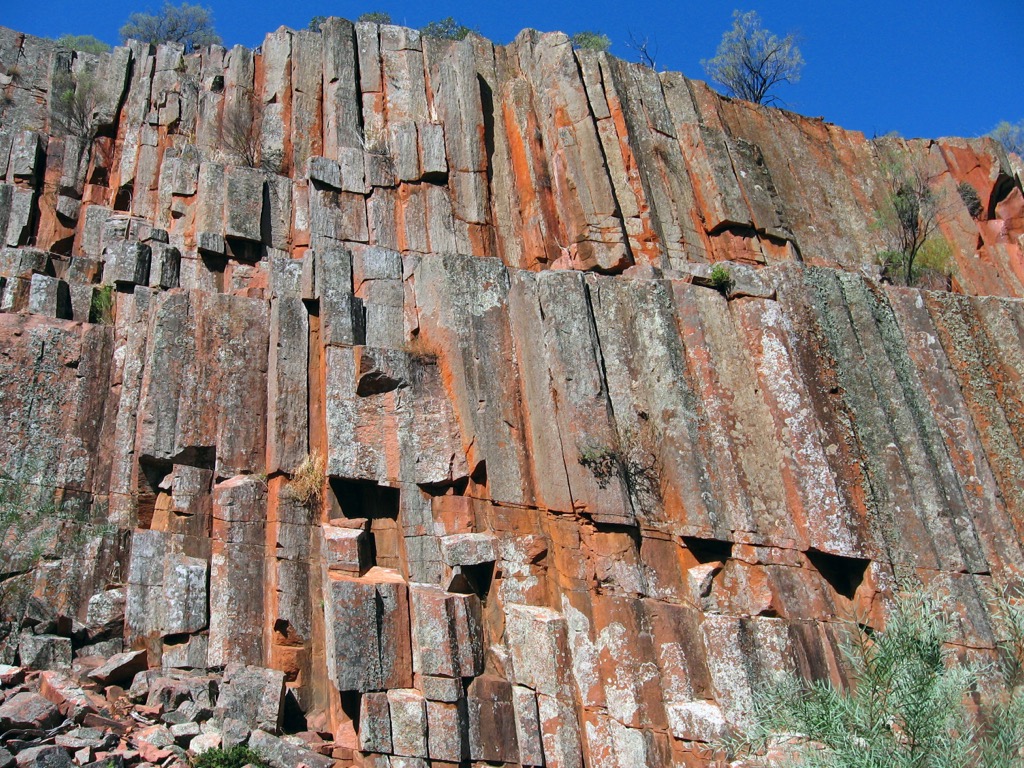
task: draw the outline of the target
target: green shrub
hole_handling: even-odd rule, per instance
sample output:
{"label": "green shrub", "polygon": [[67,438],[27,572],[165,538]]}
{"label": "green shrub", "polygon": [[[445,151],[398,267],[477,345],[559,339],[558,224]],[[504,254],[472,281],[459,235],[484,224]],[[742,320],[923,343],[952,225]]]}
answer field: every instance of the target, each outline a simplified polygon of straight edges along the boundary
{"label": "green shrub", "polygon": [[464,39],[475,30],[460,23],[450,16],[438,21],[433,21],[429,23],[420,30],[423,36],[458,41]]}
{"label": "green shrub", "polygon": [[321,25],[326,22],[328,17],[321,15],[316,15],[311,18],[306,30],[319,33]]}
{"label": "green shrub", "polygon": [[[1020,662],[1024,656],[1024,605],[1004,590],[991,595],[991,614],[999,642],[997,648],[1002,663],[997,667],[963,660],[949,645],[953,620],[945,601],[919,590],[898,595],[884,631],[873,632],[862,624],[850,623],[843,649],[852,686],[849,690],[836,689],[826,681],[811,682],[788,675],[755,695],[752,726],[739,738],[723,746],[728,756],[744,755],[756,760],[746,765],[760,765],[768,747],[783,740],[792,765],[819,768],[1008,768],[1024,766],[1019,750],[1024,746],[1024,697],[1020,689]],[[981,687],[987,691],[986,703],[979,707],[971,697]]]}
{"label": "green shrub", "polygon": [[91,139],[97,129],[95,114],[99,96],[99,84],[91,72],[83,71],[76,75],[69,71],[60,71],[54,75],[50,93],[50,107],[54,133],[85,139]]}
{"label": "green shrub", "polygon": [[714,264],[710,272],[709,277],[712,287],[727,297],[734,285],[734,282],[731,277],[731,274],[727,267],[721,264]]}
{"label": "green shrub", "polygon": [[974,187],[968,181],[963,181],[958,184],[957,190],[960,196],[972,218],[978,219],[984,210],[978,194]]}
{"label": "green shrub", "polygon": [[114,319],[114,293],[112,284],[105,284],[94,288],[91,301],[89,315],[89,322],[98,324],[109,325],[113,323]]}
{"label": "green shrub", "polygon": [[882,166],[887,193],[882,207],[878,212],[874,227],[882,237],[885,247],[876,257],[882,268],[883,280],[909,286],[917,285],[923,276],[944,276],[948,278],[951,273],[952,254],[950,246],[939,230],[940,213],[945,207],[941,194],[933,188],[933,178],[927,175],[921,167],[905,166],[899,158],[890,157]]}
{"label": "green shrub", "polygon": [[250,764],[259,768],[271,768],[255,750],[243,745],[236,745],[228,749],[216,748],[210,749],[193,759],[192,764],[194,768],[241,768]]}
{"label": "green shrub", "polygon": [[111,51],[111,46],[105,42],[92,35],[78,35],[64,34],[56,40],[57,45],[67,49],[89,53],[98,54],[107,53]]}
{"label": "green shrub", "polygon": [[581,31],[571,36],[571,41],[573,48],[587,50],[599,51],[603,52],[608,51],[611,45],[611,41],[609,37],[603,33],[592,31]]}
{"label": "green shrub", "polygon": [[215,31],[212,11],[208,8],[198,5],[191,5],[183,0],[180,7],[166,1],[159,13],[138,12],[132,13],[119,31],[122,41],[127,42],[130,38],[154,45],[170,42],[183,44],[185,53],[191,53],[198,48],[222,43],[222,39]]}
{"label": "green shrub", "polygon": [[392,19],[389,13],[381,11],[374,11],[361,14],[356,21],[374,23],[383,25],[392,23]]}

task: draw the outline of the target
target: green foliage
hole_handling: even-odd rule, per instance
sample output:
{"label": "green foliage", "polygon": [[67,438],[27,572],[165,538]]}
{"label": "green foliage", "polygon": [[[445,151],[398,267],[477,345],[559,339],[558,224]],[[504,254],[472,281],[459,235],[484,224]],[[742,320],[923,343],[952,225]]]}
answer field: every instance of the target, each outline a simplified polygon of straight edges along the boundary
{"label": "green foliage", "polygon": [[92,295],[89,314],[89,322],[98,324],[109,325],[113,324],[114,320],[114,295],[113,286],[109,284],[105,284],[95,288]]}
{"label": "green foliage", "polygon": [[710,272],[709,278],[714,289],[727,296],[735,284],[727,267],[721,264],[714,264]]}
{"label": "green foliage", "polygon": [[963,181],[958,184],[957,190],[961,198],[971,216],[976,219],[980,217],[983,211],[983,207],[978,194],[974,187],[968,181]]}
{"label": "green foliage", "polygon": [[781,83],[794,83],[798,81],[804,61],[797,45],[797,37],[792,32],[782,39],[761,27],[761,20],[756,11],[744,12],[738,10],[733,12],[733,26],[722,37],[714,58],[702,60],[701,65],[710,78],[724,87],[731,95],[760,104],[778,101],[772,92]]}
{"label": "green foliage", "polygon": [[950,245],[939,233],[940,198],[932,188],[931,180],[918,168],[909,168],[892,159],[883,166],[887,191],[884,204],[878,214],[875,226],[882,235],[885,247],[878,255],[878,262],[883,268],[883,279],[908,286],[916,285],[926,269],[933,273],[944,274],[948,277],[951,273],[952,255]]}
{"label": "green foliage", "polygon": [[438,21],[433,21],[429,23],[420,30],[423,36],[457,41],[465,39],[468,35],[477,31],[459,23],[454,18],[450,16]]}
{"label": "green foliage", "polygon": [[215,748],[206,751],[194,758],[192,762],[193,768],[241,768],[250,764],[259,768],[269,768],[269,766],[256,751],[244,745],[235,745],[229,749]]}
{"label": "green foliage", "polygon": [[317,15],[312,17],[308,25],[307,30],[320,33],[320,28],[323,23],[327,21],[328,16]]}
{"label": "green foliage", "polygon": [[183,2],[179,7],[166,1],[159,14],[137,12],[130,15],[127,22],[120,28],[119,33],[123,41],[134,39],[147,43],[154,44],[173,42],[183,44],[186,53],[190,53],[197,48],[210,45],[221,44],[221,37],[215,32],[212,12],[208,8]]}
{"label": "green foliage", "polygon": [[[992,595],[992,614],[1001,635],[1000,658],[1014,658],[1017,664],[1004,664],[996,675],[991,666],[962,660],[948,645],[953,620],[943,602],[933,595],[917,591],[898,595],[884,632],[873,632],[862,625],[851,624],[843,648],[853,686],[850,690],[838,690],[825,681],[810,682],[791,676],[781,677],[776,684],[756,695],[752,728],[725,747],[728,753],[763,757],[769,745],[780,742],[778,734],[787,734],[790,764],[808,768],[1010,768],[1024,765],[1020,752],[1024,744],[1024,700],[1019,685],[1020,663],[1024,649],[1024,607],[1003,590]],[[970,696],[980,686],[997,691],[993,702],[977,708]]]}
{"label": "green foliage", "polygon": [[54,76],[50,92],[50,105],[53,122],[52,130],[58,134],[86,139],[90,139],[96,130],[96,117],[95,112],[99,96],[98,82],[92,73],[85,71],[76,74],[65,70],[59,72]]}
{"label": "green foliage", "polygon": [[1016,123],[1011,123],[1008,121],[1001,121],[988,135],[1003,145],[1007,152],[1012,152],[1024,157],[1024,119]]}
{"label": "green foliage", "polygon": [[589,50],[604,52],[608,51],[611,45],[611,39],[605,34],[594,31],[582,31],[574,34],[571,38],[572,47],[576,49]]}
{"label": "green foliage", "polygon": [[57,45],[67,49],[72,50],[95,54],[107,53],[111,51],[111,46],[105,42],[91,35],[78,35],[64,34],[56,40]]}
{"label": "green foliage", "polygon": [[392,19],[389,13],[381,11],[374,11],[361,14],[356,21],[363,22],[367,22],[379,24],[392,24]]}

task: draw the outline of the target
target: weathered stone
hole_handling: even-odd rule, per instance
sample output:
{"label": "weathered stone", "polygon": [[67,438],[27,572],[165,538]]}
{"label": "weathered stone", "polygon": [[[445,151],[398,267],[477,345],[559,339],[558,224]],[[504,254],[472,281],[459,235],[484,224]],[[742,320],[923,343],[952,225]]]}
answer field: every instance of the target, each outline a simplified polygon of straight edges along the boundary
{"label": "weathered stone", "polygon": [[181,255],[177,248],[161,243],[151,243],[151,259],[149,281],[149,285],[154,288],[169,289],[179,287],[179,280]]}
{"label": "weathered stone", "polygon": [[426,705],[428,743],[428,750],[431,761],[443,761],[458,763],[465,759],[468,753],[466,713],[465,705],[453,704],[427,700]]}
{"label": "weathered stone", "polygon": [[391,720],[388,697],[386,693],[368,693],[362,696],[360,703],[359,749],[365,752],[392,753]]}
{"label": "weathered stone", "polygon": [[411,757],[428,757],[427,732],[427,718],[425,702],[421,693],[412,689],[397,688],[388,690],[387,695],[391,724],[392,750],[394,754]]}
{"label": "weathered stone", "polygon": [[29,748],[18,753],[17,758],[17,764],[19,768],[71,768],[74,764],[65,749],[54,745]]}
{"label": "weathered stone", "polygon": [[324,525],[321,527],[322,539],[322,556],[328,569],[360,574],[366,571],[370,564],[369,540],[364,530]]}
{"label": "weathered stone", "polygon": [[149,285],[152,249],[147,243],[123,241],[107,246],[104,251],[104,261],[103,282],[122,286]]}
{"label": "weathered stone", "polygon": [[38,694],[27,692],[17,693],[0,705],[0,727],[5,730],[18,729],[48,729],[62,722],[63,718],[57,707]]}
{"label": "weathered stone", "polygon": [[232,663],[259,664],[263,657],[263,634],[261,630],[264,608],[262,585],[264,578],[264,561],[252,555],[263,545],[266,522],[266,486],[261,480],[250,475],[240,475],[215,486],[213,502],[213,553],[211,559],[210,620],[208,662],[213,667]]}
{"label": "weathered stone", "polygon": [[437,587],[429,585],[411,585],[410,590],[415,670],[422,675],[445,676],[455,678],[477,676],[483,670],[483,655],[481,629],[481,610],[478,596],[448,593]]}
{"label": "weathered stone", "polygon": [[89,672],[89,677],[104,686],[132,680],[137,673],[147,668],[148,654],[144,651],[139,651],[117,654],[108,659],[103,665]]}
{"label": "weathered stone", "polygon": [[285,679],[282,671],[255,667],[230,666],[226,669],[223,683],[216,705],[225,712],[225,717],[245,723],[252,730],[262,730],[272,733],[279,732],[284,712]]}
{"label": "weathered stone", "polygon": [[232,167],[226,171],[226,190],[224,206],[224,235],[259,242],[261,238],[261,223],[263,212],[265,180],[264,174],[254,168]]}
{"label": "weathered stone", "polygon": [[[412,683],[412,668],[408,589],[399,574],[380,568],[374,568],[358,578],[335,571],[325,572],[325,613],[327,648],[327,667],[331,680],[339,690],[364,691],[410,687]],[[366,638],[376,638],[375,642],[368,643]]]}
{"label": "weathered stone", "polygon": [[531,690],[522,686],[512,686],[512,699],[519,752],[519,761],[522,765],[539,766],[544,764],[544,758],[536,694]]}
{"label": "weathered stone", "polygon": [[70,639],[53,635],[36,635],[28,631],[23,631],[20,636],[19,653],[22,665],[36,670],[70,670],[72,657]]}
{"label": "weathered stone", "polygon": [[496,550],[493,536],[489,534],[467,533],[445,536],[441,537],[441,552],[445,563],[451,566],[462,565],[475,565],[483,563],[492,562],[496,559]]}
{"label": "weathered stone", "polygon": [[513,762],[518,760],[519,754],[515,717],[512,700],[511,685],[503,680],[486,675],[475,678],[467,690],[469,733],[469,749],[470,759],[492,762]]}
{"label": "weathered stone", "polygon": [[292,768],[304,763],[309,768],[333,768],[334,763],[332,759],[295,745],[257,729],[250,735],[249,746],[257,752],[274,768]]}
{"label": "weathered stone", "polygon": [[71,319],[73,315],[69,286],[65,281],[39,274],[33,274],[30,284],[27,309],[31,313],[59,319]]}

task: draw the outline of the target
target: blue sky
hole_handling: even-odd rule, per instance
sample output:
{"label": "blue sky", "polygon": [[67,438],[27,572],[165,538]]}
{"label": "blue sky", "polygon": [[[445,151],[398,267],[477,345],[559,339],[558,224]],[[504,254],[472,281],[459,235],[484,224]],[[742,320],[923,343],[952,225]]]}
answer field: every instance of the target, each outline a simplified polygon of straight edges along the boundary
{"label": "blue sky", "polygon": [[[767,28],[780,34],[797,30],[806,64],[800,83],[780,90],[780,96],[793,110],[873,135],[897,131],[906,137],[973,136],[985,133],[1001,120],[1024,120],[1024,0],[977,0],[967,3],[950,0],[777,0],[765,2],[654,0],[643,4],[624,0],[594,0],[578,4],[550,0],[409,2],[402,0],[256,2],[236,0],[198,0],[213,10],[216,26],[227,44],[259,45],[264,34],[280,26],[305,27],[313,15],[336,15],[353,19],[365,11],[388,11],[396,22],[416,27],[450,15],[499,43],[509,42],[524,27],[571,32],[589,29],[603,31],[613,39],[612,53],[631,60],[637,57],[625,44],[631,32],[657,48],[658,66],[704,80],[700,59],[712,57],[735,8],[758,10]],[[36,0],[0,0],[0,24],[33,34],[55,37],[63,33],[92,34],[111,43],[119,42],[117,30],[133,10],[159,10],[161,0]]]}

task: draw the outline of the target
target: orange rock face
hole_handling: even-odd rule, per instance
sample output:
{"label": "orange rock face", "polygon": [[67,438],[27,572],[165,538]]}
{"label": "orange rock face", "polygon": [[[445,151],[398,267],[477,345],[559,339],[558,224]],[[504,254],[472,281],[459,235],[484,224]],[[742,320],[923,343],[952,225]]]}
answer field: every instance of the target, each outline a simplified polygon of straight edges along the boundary
{"label": "orange rock face", "polygon": [[[848,616],[882,627],[890,596],[916,579],[943,592],[960,618],[955,643],[980,654],[994,647],[983,595],[993,583],[1015,583],[1024,569],[1024,199],[1021,161],[988,140],[872,140],[817,120],[722,98],[701,83],[571,47],[565,35],[524,32],[509,46],[421,38],[413,29],[329,19],[318,32],[277,30],[259,50],[130,45],[98,58],[0,28],[0,364],[0,467],[5,483],[31,489],[31,503],[65,511],[40,559],[4,566],[73,651],[114,638],[163,669],[270,667],[288,688],[285,721],[333,735],[338,765],[706,765],[709,746],[748,715],[752,693],[780,670],[846,683],[839,638]],[[880,284],[887,169],[895,162],[929,180],[953,269],[943,292]],[[111,590],[124,598],[124,621],[89,619]],[[58,96],[71,78],[88,108],[76,123]],[[2,664],[29,656],[16,626],[0,645]],[[717,290],[709,266],[726,261],[733,288]],[[967,183],[981,204],[973,214],[959,189]],[[0,604],[7,620],[25,606]]]}

